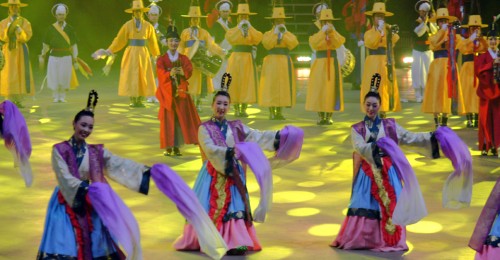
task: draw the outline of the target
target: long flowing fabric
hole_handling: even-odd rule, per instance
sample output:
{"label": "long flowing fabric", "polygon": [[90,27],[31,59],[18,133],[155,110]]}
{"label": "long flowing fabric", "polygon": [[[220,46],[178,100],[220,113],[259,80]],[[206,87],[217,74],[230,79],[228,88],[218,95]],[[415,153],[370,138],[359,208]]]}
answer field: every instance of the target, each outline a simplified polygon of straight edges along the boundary
{"label": "long flowing fabric", "polygon": [[443,206],[449,208],[456,209],[470,206],[470,204],[472,193],[473,175],[472,168],[472,158],[469,150],[466,144],[448,127],[440,127],[435,131],[435,136],[441,147],[443,154],[451,160],[454,170],[448,177],[443,188]]}
{"label": "long flowing fabric", "polygon": [[470,247],[478,252],[482,252],[483,247],[500,208],[500,178],[498,178],[496,183],[479,217],[472,235],[469,242],[469,247]]}
{"label": "long flowing fabric", "polygon": [[377,141],[377,144],[384,153],[390,155],[393,165],[403,181],[404,185],[397,202],[393,215],[393,223],[399,225],[404,226],[415,223],[427,215],[425,204],[417,179],[413,170],[406,157],[394,140],[387,137],[383,137]]}
{"label": "long flowing fabric", "polygon": [[273,169],[281,167],[299,158],[304,138],[304,133],[302,129],[291,125],[286,125],[280,132],[280,143],[279,148],[274,157],[269,159],[270,162]]}
{"label": "long flowing fabric", "polygon": [[249,165],[256,178],[260,188],[260,199],[259,204],[253,215],[255,222],[264,222],[266,217],[267,212],[271,209],[273,184],[270,163],[263,153],[260,147],[256,143],[250,142],[242,142],[235,145],[238,152],[239,160]]}
{"label": "long flowing fabric", "polygon": [[90,185],[88,193],[93,207],[112,236],[126,253],[127,259],[138,260],[142,260],[142,251],[140,241],[140,234],[138,225],[131,211],[130,210],[108,184],[104,183],[96,182]]}
{"label": "long flowing fabric", "polygon": [[24,118],[16,106],[10,100],[6,100],[0,104],[0,111],[4,117],[2,126],[4,143],[7,149],[13,154],[16,166],[23,177],[27,187],[31,186],[33,178],[31,166],[29,160],[32,151],[31,142],[27,126]]}
{"label": "long flowing fabric", "polygon": [[201,250],[203,252],[213,259],[221,259],[229,249],[217,229],[206,213],[203,207],[200,203],[196,195],[176,173],[166,165],[162,164],[155,164],[151,169],[151,175],[159,190],[162,192],[175,203],[180,212],[193,227],[197,235]]}

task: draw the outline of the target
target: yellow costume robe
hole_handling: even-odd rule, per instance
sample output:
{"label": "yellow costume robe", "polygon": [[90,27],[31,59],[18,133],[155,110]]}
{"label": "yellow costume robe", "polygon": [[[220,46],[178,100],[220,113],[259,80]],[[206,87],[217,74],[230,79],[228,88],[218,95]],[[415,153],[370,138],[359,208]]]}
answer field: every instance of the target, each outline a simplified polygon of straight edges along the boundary
{"label": "yellow costume robe", "polygon": [[11,95],[33,95],[35,92],[35,87],[29,57],[29,52],[27,42],[32,38],[32,30],[30,22],[22,16],[17,18],[21,19],[19,25],[22,30],[20,33],[15,32],[15,28],[11,28],[11,35],[16,37],[16,41],[14,42],[15,48],[9,48],[9,42],[11,38],[8,33],[9,23],[13,22],[10,16],[0,21],[0,40],[4,42],[2,49],[3,55],[4,53],[5,64],[0,74],[0,95],[7,97]]}
{"label": "yellow costume robe", "polygon": [[289,51],[295,48],[299,43],[296,36],[288,31],[284,32],[279,44],[278,41],[278,35],[274,33],[274,26],[273,29],[267,32],[263,36],[262,43],[265,49],[269,51],[263,62],[258,94],[259,98],[259,105],[265,107],[290,107],[295,105],[296,99],[296,84],[293,64],[289,55]]}
{"label": "yellow costume robe", "polygon": [[[425,89],[424,98],[422,105],[422,112],[427,113],[451,113],[452,99],[448,97],[448,83],[447,79],[448,69],[448,57],[436,57],[436,53],[447,52],[448,32],[440,29],[437,33],[429,37],[431,50],[434,52],[434,59],[430,65],[429,72]],[[463,97],[462,90],[459,78],[459,72],[457,66],[457,114],[464,114],[465,110],[463,104]],[[457,35],[455,38],[457,47],[460,43],[461,37]]]}
{"label": "yellow costume robe", "polygon": [[232,47],[233,52],[232,53],[228,60],[227,72],[232,75],[232,83],[229,92],[231,96],[231,101],[233,104],[248,103],[255,103],[257,100],[256,86],[257,82],[257,73],[254,60],[252,54],[252,46],[257,45],[261,42],[263,35],[253,27],[249,26],[247,38],[246,38],[238,27],[231,28],[226,33],[225,38]]}
{"label": "yellow costume robe", "polygon": [[[397,111],[401,111],[401,106],[397,81],[395,69],[393,64],[393,82],[391,83],[388,78],[387,66],[387,57],[386,53],[387,49],[387,37],[388,31],[384,30],[384,36],[373,27],[364,33],[364,41],[365,45],[369,50],[370,55],[366,57],[363,71],[360,95],[360,100],[361,110],[364,111],[364,97],[369,91],[372,77],[375,73],[379,73],[381,76],[381,81],[379,89],[379,93],[381,97],[380,112]],[[393,47],[399,39],[399,35],[395,34],[392,37]],[[394,103],[391,111],[389,101],[392,97]]]}
{"label": "yellow costume robe", "polygon": [[462,66],[460,70],[460,82],[462,89],[463,94],[464,104],[465,113],[479,113],[479,98],[476,93],[478,82],[477,77],[475,77],[474,68],[474,56],[478,53],[483,53],[487,51],[488,47],[488,43],[481,37],[477,37],[479,42],[478,46],[474,46],[474,42],[469,39],[465,39],[460,42],[457,47],[462,55]]}
{"label": "yellow costume robe", "polygon": [[108,49],[113,53],[115,53],[126,47],[122,58],[118,94],[120,96],[128,96],[132,97],[147,96],[151,96],[155,95],[156,85],[153,66],[151,61],[150,56],[157,57],[160,53],[157,41],[155,29],[149,22],[142,20],[142,24],[140,30],[136,28],[134,18],[124,24]]}
{"label": "yellow costume robe", "polygon": [[[198,33],[197,37],[200,41],[200,45],[204,45],[210,52],[219,56],[224,57],[225,55],[223,49],[216,44],[213,39],[209,32],[202,28],[198,28]],[[195,67],[193,67],[193,72],[191,78],[188,79],[189,84],[189,88],[188,92],[192,95],[200,95],[202,91],[202,72]],[[187,28],[182,31],[180,38],[180,41],[178,50],[180,54],[188,55],[195,40],[191,35],[191,28]],[[210,93],[214,92],[214,88],[211,79],[207,77],[207,92]]]}
{"label": "yellow costume robe", "polygon": [[[344,111],[342,80],[340,67],[335,50],[345,43],[345,38],[334,30],[328,34],[329,40],[329,44],[326,39],[327,35],[324,31],[320,31],[309,37],[309,44],[316,52],[316,58],[311,66],[310,75],[307,87],[307,94],[305,108],[308,111],[323,112]],[[330,50],[330,56],[328,59],[328,50]]]}

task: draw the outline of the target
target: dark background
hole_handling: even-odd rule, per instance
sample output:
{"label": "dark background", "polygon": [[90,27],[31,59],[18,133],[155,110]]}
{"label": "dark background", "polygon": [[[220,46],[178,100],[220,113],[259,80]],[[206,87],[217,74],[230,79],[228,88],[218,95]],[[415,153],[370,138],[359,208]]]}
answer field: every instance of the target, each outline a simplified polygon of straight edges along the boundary
{"label": "dark background", "polygon": [[[123,11],[130,7],[132,1],[128,0],[68,0],[64,1],[44,0],[22,0],[29,6],[22,8],[21,15],[27,18],[32,24],[33,36],[29,43],[32,63],[37,61],[37,55],[41,50],[41,41],[46,30],[55,20],[51,13],[51,9],[55,3],[64,3],[70,8],[67,22],[75,27],[79,40],[79,48],[80,56],[94,68],[100,67],[104,65],[102,61],[96,62],[91,60],[90,55],[99,48],[108,48],[122,24],[132,17]],[[411,31],[413,23],[417,16],[414,7],[416,0],[389,0],[387,4],[387,10],[396,13],[387,19],[387,23],[397,23],[403,31]],[[170,13],[180,31],[188,26],[188,18],[181,18],[180,14],[187,14],[190,4],[190,0],[164,0],[158,3],[163,9],[163,14],[161,18],[161,23],[166,24],[166,16]],[[262,32],[269,30],[271,26],[270,21],[263,18],[271,14],[271,0],[249,0],[251,11],[259,14],[251,17],[252,25]],[[483,23],[490,23],[492,15],[500,13],[500,5],[498,0],[479,0]],[[348,0],[332,0],[332,7],[335,17],[341,17],[341,9]],[[348,34],[343,29],[343,21],[339,21],[337,28],[347,39]],[[1,6],[0,11],[0,17],[6,17],[9,9]],[[310,0],[310,7],[304,8],[304,12],[311,13],[311,8],[317,0]],[[372,4],[370,0],[367,8],[371,9]],[[149,5],[149,1],[144,1],[145,6]],[[113,66],[114,71],[120,66]],[[291,1],[284,0],[285,5]],[[206,27],[206,23],[202,23],[202,27]],[[312,15],[307,20],[312,21]],[[204,0],[199,2],[203,6]],[[467,6],[471,5],[465,0]],[[237,11],[235,6],[232,11]]]}

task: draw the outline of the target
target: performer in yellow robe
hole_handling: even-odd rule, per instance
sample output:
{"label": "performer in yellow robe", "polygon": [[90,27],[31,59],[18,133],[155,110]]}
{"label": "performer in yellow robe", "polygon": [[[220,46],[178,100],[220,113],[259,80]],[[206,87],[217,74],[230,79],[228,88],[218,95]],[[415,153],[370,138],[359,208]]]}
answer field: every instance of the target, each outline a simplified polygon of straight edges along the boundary
{"label": "performer in yellow robe", "polygon": [[263,35],[262,43],[265,49],[269,51],[263,62],[258,94],[259,106],[265,107],[269,107],[270,115],[270,119],[283,120],[285,119],[282,113],[282,108],[295,106],[296,99],[296,84],[294,74],[294,69],[292,61],[289,55],[289,51],[295,48],[299,43],[296,36],[287,30],[284,23],[286,18],[291,18],[285,16],[284,7],[274,7],[272,17],[266,17],[266,19],[274,19],[274,27]]}
{"label": "performer in yellow robe", "polygon": [[35,91],[34,82],[29,57],[29,52],[27,42],[32,38],[32,30],[30,22],[25,18],[20,16],[20,8],[28,5],[20,2],[20,0],[9,0],[8,2],[0,4],[0,6],[9,7],[9,16],[0,22],[0,41],[4,42],[2,49],[5,61],[5,65],[0,74],[0,95],[9,99],[20,108],[23,108],[22,101],[24,95],[33,95]]}
{"label": "performer in yellow robe", "polygon": [[[198,39],[199,41],[199,45],[205,47],[208,51],[221,57],[225,57],[226,53],[223,49],[216,44],[209,32],[200,26],[200,18],[207,17],[201,15],[201,11],[200,6],[195,5],[191,5],[188,15],[183,15],[181,16],[190,18],[190,27],[183,30],[180,37],[181,37],[178,51],[182,54],[189,56],[193,46]],[[211,78],[203,74],[195,64],[191,78],[188,79],[189,85],[189,93],[194,100],[198,111],[201,111],[201,98],[205,96],[208,93],[214,92],[214,89]]]}
{"label": "performer in yellow robe", "polygon": [[[452,112],[452,98],[449,97],[448,80],[448,50],[449,48],[448,23],[458,20],[453,16],[449,16],[448,10],[445,8],[438,8],[436,15],[429,19],[432,22],[437,22],[439,29],[437,33],[429,37],[431,50],[434,52],[434,59],[431,63],[428,76],[424,94],[424,99],[422,105],[422,112],[427,113],[432,113],[434,116],[434,122],[436,127],[440,125],[447,126],[448,114]],[[456,112],[458,114],[464,114],[465,110],[463,106],[463,98],[461,86],[459,79],[458,70],[455,63],[456,77],[456,89],[452,90],[456,92]],[[455,41],[457,47],[460,43],[461,37],[456,34]]]}
{"label": "performer in yellow robe", "polygon": [[[394,57],[393,53],[387,53],[387,36],[389,33],[388,25],[385,24],[385,18],[394,14],[386,11],[385,3],[377,2],[373,6],[372,11],[365,12],[366,15],[373,16],[372,22],[373,27],[365,32],[364,37],[364,43],[366,48],[368,48],[369,54],[365,61],[362,79],[360,95],[360,106],[362,111],[364,111],[363,103],[365,95],[369,92],[371,79],[376,72],[382,76],[379,92],[381,99],[380,117],[385,119],[385,113],[391,111],[401,111],[401,106],[399,92],[394,66],[394,61],[392,69],[393,73],[393,78],[392,82],[388,79],[387,55],[391,55]],[[392,34],[392,48],[400,38],[398,34]]]}
{"label": "performer in yellow robe", "polygon": [[457,47],[462,55],[462,66],[460,70],[460,82],[462,87],[464,102],[464,106],[467,119],[467,128],[478,127],[479,98],[476,93],[478,82],[477,78],[474,73],[474,58],[477,54],[486,52],[488,48],[488,44],[481,34],[481,28],[487,27],[487,25],[482,23],[480,15],[470,15],[468,20],[469,20],[467,25],[463,25],[462,27],[467,28],[470,36],[459,43]]}
{"label": "performer in yellow robe", "polygon": [[249,22],[249,16],[257,14],[250,12],[248,3],[239,3],[237,11],[234,15],[238,15],[238,25],[230,29],[226,32],[225,38],[232,47],[233,52],[228,60],[227,72],[232,75],[232,86],[229,92],[232,98],[231,102],[234,104],[235,112],[235,116],[240,117],[248,117],[246,110],[249,103],[255,103],[257,100],[257,72],[255,67],[255,63],[254,47],[260,43],[263,37],[262,33],[256,30]]}
{"label": "performer in yellow robe", "polygon": [[122,58],[118,94],[120,96],[129,96],[131,100],[130,107],[144,107],[142,101],[145,96],[152,96],[155,94],[156,86],[152,63],[150,57],[155,57],[160,55],[155,29],[150,23],[144,20],[143,13],[149,11],[149,8],[145,8],[141,0],[134,0],[131,8],[125,10],[125,12],[133,14],[133,19],[124,24],[107,50],[99,50],[93,54],[94,58],[98,58],[112,55],[117,52],[126,47]]}
{"label": "performer in yellow robe", "polygon": [[305,110],[318,112],[319,119],[317,125],[331,125],[333,122],[331,118],[334,111],[343,111],[344,107],[343,98],[342,80],[339,61],[337,60],[336,49],[340,48],[346,39],[338,33],[331,22],[339,19],[333,18],[332,9],[323,9],[320,14],[320,18],[322,29],[315,34],[309,37],[309,44],[316,52],[316,58],[313,62],[307,87],[307,94],[305,106]]}

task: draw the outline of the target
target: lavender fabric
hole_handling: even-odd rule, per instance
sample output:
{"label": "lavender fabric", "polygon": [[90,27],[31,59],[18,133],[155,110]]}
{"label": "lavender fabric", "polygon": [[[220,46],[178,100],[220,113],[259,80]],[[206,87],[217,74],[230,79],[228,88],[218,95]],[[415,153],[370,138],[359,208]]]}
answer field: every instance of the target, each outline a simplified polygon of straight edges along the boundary
{"label": "lavender fabric", "polygon": [[272,194],[273,184],[271,170],[271,166],[268,159],[265,156],[258,144],[251,142],[243,142],[235,144],[235,146],[238,151],[239,160],[244,163],[250,166],[251,169],[255,176],[260,187],[260,199],[259,204],[253,215],[255,222],[264,222],[268,211],[270,210],[272,202]]}
{"label": "lavender fabric", "polygon": [[131,211],[130,210],[108,184],[104,183],[96,182],[90,185],[88,193],[93,207],[112,236],[124,250],[127,256],[127,259],[142,259],[142,251],[140,241],[140,234],[138,225]]}
{"label": "lavender fabric", "polygon": [[473,233],[470,239],[468,246],[480,253],[482,252],[486,240],[490,232],[491,228],[500,209],[500,178],[498,178],[494,187],[478,219]]}
{"label": "lavender fabric", "polygon": [[3,115],[4,118],[3,123],[3,137],[5,146],[14,156],[15,162],[15,166],[19,167],[19,170],[25,181],[27,187],[31,186],[33,177],[31,167],[29,160],[32,150],[31,142],[27,126],[23,116],[16,106],[10,100],[6,100],[0,104],[0,111]]}
{"label": "lavender fabric", "polygon": [[383,137],[377,141],[377,144],[384,153],[390,155],[393,166],[403,181],[404,185],[397,202],[393,215],[393,223],[399,225],[404,226],[415,223],[427,215],[427,212],[425,204],[419,185],[418,181],[412,168],[406,157],[395,141],[387,137]]}
{"label": "lavender fabric", "polygon": [[274,157],[270,159],[271,164],[273,168],[278,168],[283,166],[299,158],[304,139],[304,133],[302,129],[291,125],[286,125],[280,132],[280,143],[279,148],[276,153]]}
{"label": "lavender fabric", "polygon": [[443,205],[444,207],[457,209],[458,208],[468,207],[470,204],[472,193],[473,176],[472,167],[472,158],[469,150],[466,144],[448,127],[440,127],[435,131],[435,136],[439,143],[443,154],[451,160],[454,170],[448,177],[443,188]]}
{"label": "lavender fabric", "polygon": [[155,164],[151,169],[151,175],[159,190],[174,202],[180,212],[193,227],[197,234],[201,250],[203,252],[213,259],[219,259],[223,257],[228,250],[228,247],[213,223],[200,203],[196,195],[174,171],[166,165],[162,164]]}

